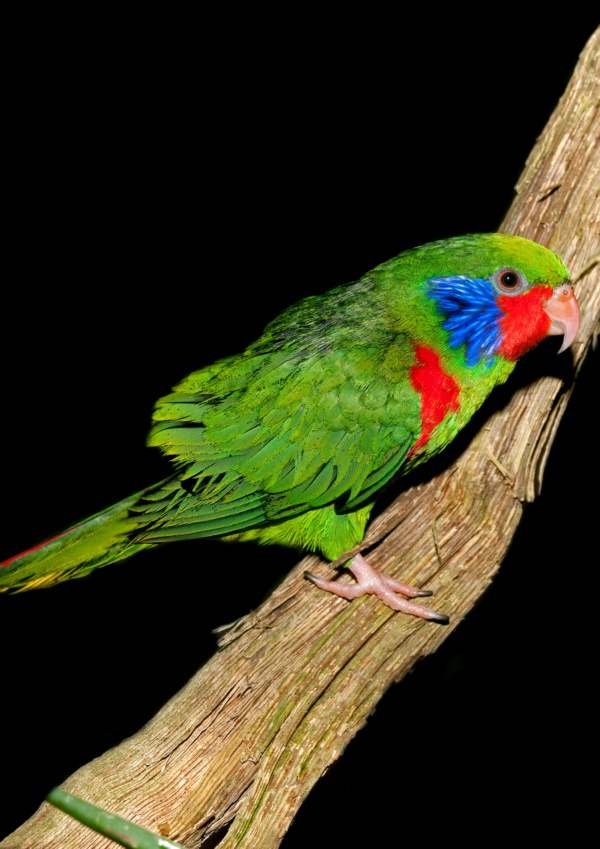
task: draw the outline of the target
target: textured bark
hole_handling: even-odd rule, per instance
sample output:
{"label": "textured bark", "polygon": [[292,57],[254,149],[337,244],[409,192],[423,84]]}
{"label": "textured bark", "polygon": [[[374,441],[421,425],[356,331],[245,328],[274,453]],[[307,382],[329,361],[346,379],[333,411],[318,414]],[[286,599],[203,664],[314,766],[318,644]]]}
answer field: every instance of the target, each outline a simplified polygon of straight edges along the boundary
{"label": "textured bark", "polygon": [[[597,337],[600,312],[600,29],[584,48],[573,78],[527,162],[514,202],[500,230],[529,237],[559,252],[573,273],[582,314],[581,331],[572,348],[574,379],[567,389],[557,377],[544,377],[515,392],[507,406],[490,417],[462,455],[438,476],[403,493],[373,524],[363,546],[383,537],[369,554],[369,562],[397,578],[435,590],[435,608],[452,618],[447,628],[392,612],[371,595],[350,603],[318,591],[302,577],[305,569],[330,576],[331,565],[307,556],[259,609],[224,633],[219,651],[143,730],[71,776],[63,788],[192,848],[229,821],[234,820],[220,847],[277,847],[306,794],[360,728],[389,685],[402,678],[419,658],[435,650],[472,607],[494,577],[522,515],[523,502],[533,500],[539,489],[550,447],[593,335]],[[2,842],[2,847],[101,847],[111,845],[45,803],[29,821]]]}

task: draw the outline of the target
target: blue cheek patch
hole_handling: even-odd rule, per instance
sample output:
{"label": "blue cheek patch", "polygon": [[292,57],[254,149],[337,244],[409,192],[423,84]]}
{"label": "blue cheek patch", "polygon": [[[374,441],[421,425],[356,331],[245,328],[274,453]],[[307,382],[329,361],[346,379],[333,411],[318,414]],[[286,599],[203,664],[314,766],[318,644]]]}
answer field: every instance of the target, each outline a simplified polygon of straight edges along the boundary
{"label": "blue cheek patch", "polygon": [[453,348],[466,345],[465,359],[469,368],[476,365],[484,359],[487,368],[493,363],[491,359],[500,347],[502,340],[500,321],[504,314],[497,304],[497,297],[493,288],[489,281],[484,279],[473,279],[463,276],[432,278],[429,282],[430,290],[429,297],[435,300],[438,311],[445,316],[442,327],[450,333],[449,345]]}

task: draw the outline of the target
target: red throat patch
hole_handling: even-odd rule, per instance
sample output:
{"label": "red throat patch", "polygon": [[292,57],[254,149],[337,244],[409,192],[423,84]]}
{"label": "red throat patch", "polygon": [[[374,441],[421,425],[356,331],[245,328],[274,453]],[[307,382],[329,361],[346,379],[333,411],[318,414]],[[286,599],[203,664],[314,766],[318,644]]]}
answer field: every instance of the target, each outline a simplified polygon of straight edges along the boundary
{"label": "red throat patch", "polygon": [[457,411],[460,407],[458,400],[460,388],[457,382],[443,371],[440,365],[439,356],[430,348],[413,342],[415,349],[416,364],[410,369],[410,382],[413,388],[421,394],[420,416],[421,420],[421,434],[419,438],[409,451],[408,458],[412,457],[429,439],[434,427],[441,423],[448,413]]}
{"label": "red throat patch", "polygon": [[498,306],[505,314],[499,323],[504,337],[498,353],[508,360],[513,362],[545,338],[550,328],[551,320],[543,308],[552,295],[553,289],[549,287],[537,287],[524,294],[513,297],[505,295],[498,297]]}

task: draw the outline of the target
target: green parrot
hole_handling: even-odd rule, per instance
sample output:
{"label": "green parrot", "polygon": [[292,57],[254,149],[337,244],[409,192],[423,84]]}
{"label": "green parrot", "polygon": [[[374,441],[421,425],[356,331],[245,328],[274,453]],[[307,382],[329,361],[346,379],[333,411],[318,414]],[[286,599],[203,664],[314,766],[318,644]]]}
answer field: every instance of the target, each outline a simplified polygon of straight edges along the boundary
{"label": "green parrot", "polygon": [[[362,540],[376,497],[391,482],[448,445],[496,385],[506,381],[519,357],[548,335],[564,335],[561,351],[571,345],[579,327],[579,310],[565,265],[552,251],[524,238],[499,234],[478,234],[434,242],[405,252],[373,269],[358,280],[292,305],[266,327],[262,336],[245,350],[192,373],[156,404],[148,442],[173,459],[173,473],[166,479],[127,498],[0,565],[0,591],[24,591],[81,576],[153,545],[207,536],[299,547],[335,560]],[[396,610],[443,622],[448,618],[396,594],[414,597],[430,594],[380,575],[359,554],[349,563],[358,583],[342,584],[306,575],[318,586],[349,599],[372,592]]]}

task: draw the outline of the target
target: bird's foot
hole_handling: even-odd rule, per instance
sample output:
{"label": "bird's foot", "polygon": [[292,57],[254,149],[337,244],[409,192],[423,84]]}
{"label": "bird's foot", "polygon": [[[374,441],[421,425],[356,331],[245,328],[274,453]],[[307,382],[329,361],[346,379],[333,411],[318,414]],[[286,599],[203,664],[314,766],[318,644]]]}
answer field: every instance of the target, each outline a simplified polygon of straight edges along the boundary
{"label": "bird's foot", "polygon": [[396,592],[400,592],[409,597],[420,597],[433,595],[430,591],[423,591],[411,586],[399,582],[394,579],[379,572],[369,565],[359,553],[353,559],[349,567],[357,579],[357,584],[345,584],[320,578],[307,571],[304,575],[318,587],[347,599],[353,599],[368,593],[377,595],[386,605],[395,610],[445,624],[449,622],[448,617],[421,605],[410,602],[397,596]]}

